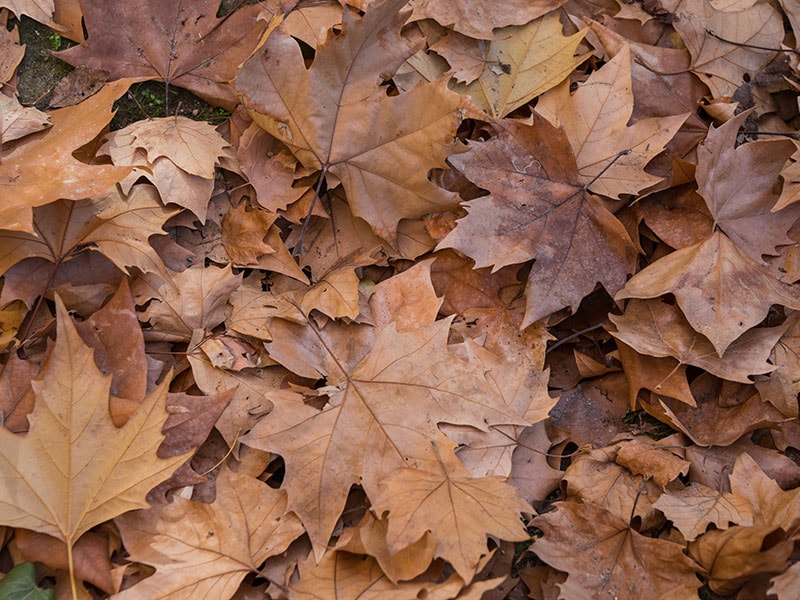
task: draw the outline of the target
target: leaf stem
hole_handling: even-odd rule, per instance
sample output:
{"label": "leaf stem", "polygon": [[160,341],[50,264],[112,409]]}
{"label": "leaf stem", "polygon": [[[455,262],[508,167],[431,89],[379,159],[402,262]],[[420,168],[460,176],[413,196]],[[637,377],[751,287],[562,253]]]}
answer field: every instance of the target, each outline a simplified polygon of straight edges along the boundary
{"label": "leaf stem", "polygon": [[303,239],[305,235],[316,203],[320,197],[322,186],[326,176],[329,165],[325,164],[321,172],[315,187],[315,192],[305,218],[296,244],[291,255],[295,258],[298,258],[303,251]]}
{"label": "leaf stem", "polygon": [[628,155],[633,151],[630,149],[626,149],[617,153],[603,169],[589,182],[583,187],[584,191],[589,191],[589,187],[599,179],[617,160],[623,156]]}
{"label": "leaf stem", "polygon": [[713,31],[707,28],[706,27],[705,32],[712,37],[722,42],[741,47],[772,52],[782,52],[800,54],[800,50],[791,48],[773,48],[733,41],[725,38],[717,34]]}

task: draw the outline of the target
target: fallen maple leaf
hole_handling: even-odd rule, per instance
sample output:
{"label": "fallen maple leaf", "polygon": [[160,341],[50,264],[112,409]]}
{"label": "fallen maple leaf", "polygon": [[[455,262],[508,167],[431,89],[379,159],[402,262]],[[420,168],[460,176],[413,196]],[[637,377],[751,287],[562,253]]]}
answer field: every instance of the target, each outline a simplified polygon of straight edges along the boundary
{"label": "fallen maple leaf", "polygon": [[552,11],[564,4],[563,0],[510,0],[505,3],[502,11],[498,11],[490,0],[414,0],[419,12],[426,17],[431,18],[446,27],[452,27],[457,31],[473,38],[491,39],[494,29],[514,25],[523,25]]}
{"label": "fallen maple leaf", "polygon": [[232,110],[236,103],[235,95],[228,82],[235,76],[237,67],[253,51],[266,25],[258,19],[261,6],[245,6],[221,19],[216,17],[219,0],[202,0],[186,4],[150,0],[135,4],[122,1],[100,5],[82,0],[81,5],[88,34],[88,45],[70,48],[57,54],[60,59],[74,66],[85,66],[109,71],[111,78],[130,77],[158,78],[170,85],[184,87],[213,104]]}
{"label": "fallen maple leaf", "polygon": [[266,558],[283,552],[304,530],[295,515],[286,513],[286,494],[281,490],[272,489],[255,478],[223,468],[217,478],[217,496],[212,505],[176,497],[170,503],[158,504],[146,510],[132,512],[117,518],[116,522],[131,559],[154,566],[156,573],[117,595],[118,600],[146,598],[170,599],[211,598],[226,600],[234,595],[245,575],[257,571]]}
{"label": "fallen maple leaf", "polygon": [[526,287],[526,312],[522,327],[566,306],[576,309],[582,298],[594,289],[598,281],[612,294],[623,286],[632,266],[634,246],[623,226],[606,208],[600,200],[584,188],[565,134],[534,113],[530,126],[515,121],[495,122],[497,134],[485,142],[473,143],[469,152],[451,157],[450,162],[474,183],[489,190],[492,195],[463,203],[469,213],[437,247],[458,249],[474,260],[476,268],[493,265],[495,271],[503,266],[535,259]]}
{"label": "fallen maple leaf", "polygon": [[[784,165],[796,147],[791,140],[758,140],[736,146],[738,132],[752,112],[746,110],[719,127],[710,129],[706,138],[698,147],[698,164],[696,174],[699,194],[705,199],[716,227],[724,231],[727,237],[759,263],[764,255],[776,255],[776,247],[794,243],[787,233],[800,217],[800,205],[777,210],[778,196],[773,190]],[[770,231],[770,236],[764,236],[764,231]]]}
{"label": "fallen maple leaf", "polygon": [[[94,364],[91,350],[82,342],[61,301],[57,298],[57,338],[55,347],[41,379],[32,382],[37,401],[30,418],[30,430],[23,438],[0,428],[0,503],[3,507],[0,523],[48,534],[65,542],[72,564],[72,548],[80,536],[94,526],[131,510],[148,506],[145,497],[151,488],[169,477],[179,464],[186,460],[186,454],[160,460],[156,453],[164,437],[160,430],[168,416],[165,407],[168,379],[154,390],[121,429],[113,425],[107,405],[111,377],[102,375]],[[73,596],[77,597],[73,578]]]}
{"label": "fallen maple leaf", "polygon": [[493,39],[485,44],[482,59],[484,69],[478,78],[470,83],[453,85],[454,91],[471,96],[474,102],[495,118],[502,118],[559,83],[582,62],[586,59],[586,55],[574,56],[586,31],[581,31],[569,36],[564,36],[558,13],[552,12],[523,26],[503,29],[495,33]]}
{"label": "fallen maple leaf", "polygon": [[659,182],[661,178],[646,173],[644,169],[648,162],[662,151],[667,142],[675,135],[689,114],[643,119],[629,126],[628,122],[633,112],[630,47],[626,46],[574,92],[570,95],[568,85],[562,84],[542,96],[537,104],[536,111],[545,116],[556,126],[562,126],[575,155],[581,183],[589,185],[593,192],[615,198],[624,194],[635,195]]}
{"label": "fallen maple leaf", "polygon": [[321,330],[273,319],[270,326],[276,341],[268,345],[271,356],[299,374],[310,378],[326,377],[329,401],[321,411],[304,402],[300,394],[285,398],[240,441],[245,444],[282,455],[286,463],[286,483],[290,507],[302,520],[320,557],[345,502],[348,490],[354,484],[362,485],[370,498],[378,497],[380,483],[393,472],[409,465],[426,470],[437,470],[439,461],[431,443],[435,442],[442,456],[452,455],[454,445],[435,426],[440,422],[469,424],[484,430],[489,423],[514,423],[518,418],[497,405],[484,375],[454,356],[446,342],[451,319],[442,320],[406,333],[397,333],[394,323],[377,333],[373,341],[368,329],[329,323]]}
{"label": "fallen maple leaf", "polygon": [[111,104],[128,89],[131,80],[125,79],[107,85],[98,93],[77,105],[46,113],[53,126],[45,131],[25,137],[0,149],[0,219],[3,229],[33,233],[32,208],[63,198],[79,200],[105,191],[130,173],[132,167],[119,167],[107,165],[90,165],[76,159],[72,153],[94,139],[112,118]]}
{"label": "fallen maple leaf", "polygon": [[630,279],[622,290],[616,295],[616,299],[633,298],[653,298],[669,293],[674,294],[678,304],[692,327],[706,337],[713,345],[718,355],[723,356],[725,351],[737,338],[763,320],[772,304],[780,304],[789,308],[800,309],[800,296],[795,288],[779,281],[773,272],[749,256],[720,231],[716,231],[704,241],[678,250],[654,262]]}
{"label": "fallen maple leaf", "polygon": [[668,490],[654,503],[654,507],[663,512],[688,541],[693,541],[705,532],[709,524],[714,524],[717,529],[726,529],[732,524],[749,526],[753,524],[753,510],[746,498],[735,494],[719,492],[698,483],[693,483],[680,490]]}
{"label": "fallen maple leaf", "polygon": [[569,502],[558,502],[555,510],[535,518],[531,525],[543,530],[544,536],[536,540],[530,549],[551,566],[568,573],[567,581],[559,586],[561,596],[572,598],[613,597],[623,600],[636,600],[647,597],[667,597],[670,592],[684,586],[695,591],[701,586],[694,573],[700,569],[684,554],[682,545],[645,536],[630,528],[626,522],[593,504]]}
{"label": "fallen maple leaf", "polygon": [[521,498],[512,487],[497,477],[472,478],[467,470],[455,460],[447,465],[440,463],[438,472],[426,472],[411,468],[401,469],[388,476],[381,482],[379,495],[373,500],[372,509],[378,514],[388,513],[388,527],[386,538],[390,552],[394,553],[418,541],[428,530],[436,541],[434,555],[448,560],[459,575],[469,584],[474,576],[482,555],[487,554],[486,541],[487,534],[504,540],[517,542],[526,541],[529,537],[519,513],[533,513],[532,507]]}
{"label": "fallen maple leaf", "polygon": [[416,50],[415,45],[398,34],[408,14],[397,11],[406,3],[401,0],[391,0],[373,6],[359,21],[347,10],[343,16],[343,32],[329,37],[317,50],[311,68],[305,69],[301,49],[281,26],[268,37],[264,47],[241,67],[234,83],[255,122],[286,145],[307,169],[321,172],[322,179],[329,174],[341,181],[354,215],[367,221],[376,233],[393,245],[397,244],[398,221],[455,208],[456,196],[428,181],[427,171],[445,166],[443,161],[453,149],[453,138],[461,118],[462,99],[439,82],[421,85],[391,98],[379,84],[392,75],[400,64]]}

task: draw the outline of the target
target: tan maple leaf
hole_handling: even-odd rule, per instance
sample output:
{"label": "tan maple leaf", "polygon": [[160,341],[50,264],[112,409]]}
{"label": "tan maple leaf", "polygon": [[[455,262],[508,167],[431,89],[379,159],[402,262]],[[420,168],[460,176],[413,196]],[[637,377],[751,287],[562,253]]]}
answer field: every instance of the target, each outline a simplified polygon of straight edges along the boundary
{"label": "tan maple leaf", "polygon": [[284,491],[273,489],[253,477],[223,468],[217,477],[217,494],[213,503],[207,504],[178,497],[169,502],[123,515],[115,520],[132,560],[148,564],[156,568],[156,573],[117,595],[119,599],[155,598],[172,600],[210,597],[226,600],[234,595],[242,580],[248,573],[257,571],[266,558],[283,552],[291,542],[303,533],[302,525],[294,515],[286,512],[286,495]]}
{"label": "tan maple leaf", "polygon": [[583,38],[585,30],[569,36],[563,35],[558,13],[552,12],[525,25],[501,29],[493,34],[493,38],[483,46],[483,55],[479,57],[484,67],[479,77],[470,83],[452,85],[454,91],[471,96],[475,103],[495,118],[502,118],[559,83],[564,79],[585,59],[587,55],[575,56],[577,48]]}
{"label": "tan maple leaf", "polygon": [[684,586],[691,590],[697,590],[701,585],[694,572],[699,568],[683,553],[683,546],[673,542],[647,537],[630,528],[626,522],[597,506],[589,503],[559,502],[554,511],[536,517],[531,524],[543,531],[544,536],[536,540],[530,549],[548,564],[568,574],[566,582],[559,585],[561,595],[570,598],[615,597],[621,600],[636,600],[647,597],[668,597],[669,593]]}
{"label": "tan maple leaf", "polygon": [[393,245],[397,244],[398,221],[455,208],[456,196],[428,181],[427,171],[445,166],[444,160],[453,149],[453,138],[461,118],[462,96],[449,91],[442,81],[421,85],[391,98],[380,85],[382,79],[388,79],[417,46],[399,35],[399,30],[408,14],[398,10],[406,3],[401,0],[391,0],[373,6],[360,21],[349,11],[344,12],[342,33],[330,36],[317,50],[311,67],[306,70],[300,46],[281,26],[272,33],[263,48],[241,67],[234,83],[253,120],[288,147],[304,167],[341,181],[353,214],[369,223],[376,233]]}
{"label": "tan maple leaf", "polygon": [[286,463],[286,480],[290,508],[301,517],[319,557],[343,508],[350,486],[360,483],[370,497],[376,498],[382,481],[399,468],[408,466],[436,471],[439,462],[431,442],[435,442],[442,456],[453,454],[454,445],[436,428],[439,422],[470,424],[482,430],[490,423],[515,423],[518,419],[499,406],[483,374],[455,356],[447,346],[450,318],[404,333],[397,332],[394,322],[374,335],[367,326],[330,323],[320,330],[310,323],[304,326],[275,319],[269,324],[275,340],[267,345],[271,356],[300,375],[316,379],[324,375],[329,401],[322,410],[305,403],[299,394],[284,396],[275,402],[275,409],[242,438],[242,443],[282,455]]}
{"label": "tan maple leaf", "polygon": [[75,158],[73,152],[93,140],[112,118],[111,104],[128,89],[131,81],[127,79],[108,84],[98,93],[79,104],[47,113],[53,127],[36,135],[29,135],[0,149],[0,219],[3,229],[33,233],[32,208],[64,198],[77,200],[101,193],[128,175],[132,168],[107,165],[89,165]]}
{"label": "tan maple leaf", "polygon": [[486,535],[504,540],[517,542],[526,541],[529,537],[519,513],[533,513],[533,508],[519,496],[514,488],[497,477],[472,478],[466,469],[455,460],[447,465],[440,463],[438,473],[410,468],[400,469],[381,481],[379,495],[373,500],[372,509],[378,514],[388,513],[388,527],[386,538],[390,552],[394,553],[416,542],[429,532],[437,542],[433,555],[448,560],[456,571],[466,582],[470,582],[474,576],[482,555],[487,554]]}
{"label": "tan maple leaf", "polygon": [[585,190],[564,131],[553,128],[541,117],[534,114],[530,125],[513,121],[495,122],[496,135],[485,142],[474,142],[469,152],[451,157],[449,162],[477,185],[490,191],[491,195],[462,203],[469,212],[437,248],[455,248],[473,259],[477,268],[493,265],[494,269],[535,259],[526,287],[526,312],[522,327],[566,306],[576,309],[582,298],[594,289],[598,281],[612,294],[623,286],[632,266],[634,245],[624,227],[606,208],[600,200]]}
{"label": "tan maple leaf", "polygon": [[751,0],[735,3],[730,8],[701,0],[668,0],[663,7],[678,13],[674,24],[692,58],[691,68],[711,90],[714,97],[732,96],[747,77],[753,77],[773,59],[783,39],[784,33],[781,15],[774,6]]}
{"label": "tan maple leaf", "polygon": [[705,532],[709,524],[714,524],[717,529],[726,529],[732,524],[749,526],[753,524],[753,511],[747,499],[735,494],[719,492],[698,483],[692,483],[684,488],[676,491],[668,490],[655,502],[654,507],[663,512],[688,541],[693,541]]}
{"label": "tan maple leaf", "polygon": [[168,416],[165,407],[168,379],[150,394],[122,428],[115,427],[107,410],[111,377],[102,375],[94,363],[91,350],[82,341],[61,301],[57,298],[57,341],[43,375],[32,383],[37,402],[29,418],[31,425],[27,436],[19,437],[0,427],[0,523],[46,533],[66,542],[71,563],[72,547],[81,535],[92,527],[128,511],[148,506],[145,497],[149,490],[168,477],[186,458],[186,454],[160,460],[156,453],[164,437],[161,430]]}
{"label": "tan maple leaf", "polygon": [[716,230],[710,237],[703,241],[675,251],[655,261],[628,281],[615,298],[653,298],[672,292],[686,318],[694,329],[708,338],[719,356],[723,356],[727,348],[745,332],[763,320],[772,304],[778,304],[796,309],[800,308],[800,296],[794,288],[778,280],[773,272],[749,256],[720,231]]}
{"label": "tan maple leaf", "polygon": [[186,4],[148,0],[135,4],[119,1],[104,4],[82,3],[85,27],[88,32],[88,44],[76,46],[58,53],[59,58],[74,66],[86,66],[96,69],[106,69],[113,80],[122,77],[141,77],[164,80],[167,84],[183,87],[211,103],[232,110],[236,104],[235,96],[228,82],[235,76],[237,67],[253,51],[266,25],[257,19],[262,9],[259,5],[243,7],[221,19],[216,16],[219,3],[215,0],[202,0]]}
{"label": "tan maple leaf", "polygon": [[[698,147],[698,163],[696,174],[699,194],[704,198],[714,220],[714,225],[726,233],[729,239],[759,263],[764,255],[778,254],[776,247],[795,243],[787,233],[800,216],[800,206],[791,206],[777,211],[778,196],[773,190],[784,165],[796,147],[792,140],[758,140],[737,146],[737,134],[752,111],[744,111],[719,127],[710,129],[706,138]],[[771,235],[763,235],[768,230]]]}
{"label": "tan maple leaf", "polygon": [[523,25],[552,11],[564,4],[563,0],[510,0],[504,4],[502,12],[489,0],[415,0],[416,10],[426,17],[431,18],[446,27],[450,27],[470,37],[481,39],[492,39],[493,30],[511,25]]}
{"label": "tan maple leaf", "polygon": [[[626,45],[571,95],[567,84],[561,84],[540,98],[536,110],[557,126],[562,126],[575,154],[581,183],[589,184],[593,192],[615,198],[625,194],[635,195],[659,182],[661,178],[646,173],[644,169],[648,162],[661,152],[690,114],[642,119],[628,126],[633,110],[630,48]],[[619,155],[624,151],[630,151],[625,155]]]}
{"label": "tan maple leaf", "polygon": [[[748,331],[728,346],[720,358],[711,342],[694,330],[677,306],[656,300],[646,300],[632,299],[627,305],[623,315],[609,315],[616,329],[608,329],[612,335],[637,351],[650,356],[675,358],[681,365],[696,365],[718,376],[729,380],[750,383],[752,375],[769,373],[775,370],[775,365],[768,362],[773,348],[786,329],[785,327],[761,328]],[[660,390],[656,390],[663,395],[669,395]]]}
{"label": "tan maple leaf", "polygon": [[158,189],[164,203],[173,203],[191,210],[201,223],[205,222],[208,202],[213,192],[215,167],[220,164],[220,159],[232,159],[228,143],[210,124],[180,116],[137,121],[122,129],[110,133],[97,154],[109,156],[114,165],[136,167],[123,184],[126,193],[131,184],[141,177],[149,179]]}
{"label": "tan maple leaf", "polygon": [[0,95],[0,139],[4,144],[38,131],[45,129],[51,125],[47,114],[33,107],[23,107],[15,97],[11,96]]}
{"label": "tan maple leaf", "polygon": [[795,536],[800,529],[800,490],[784,491],[774,480],[767,476],[754,459],[748,453],[743,453],[737,459],[730,477],[731,491],[749,500],[753,507],[755,515],[754,520],[756,525],[778,526],[786,533],[787,537]]}

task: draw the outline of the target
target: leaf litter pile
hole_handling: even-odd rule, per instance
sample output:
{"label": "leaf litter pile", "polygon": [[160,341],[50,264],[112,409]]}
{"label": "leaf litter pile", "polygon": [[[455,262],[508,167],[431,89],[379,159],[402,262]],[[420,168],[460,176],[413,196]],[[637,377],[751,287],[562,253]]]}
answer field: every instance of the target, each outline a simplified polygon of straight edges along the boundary
{"label": "leaf litter pile", "polygon": [[[379,0],[358,2],[267,0],[218,15],[217,2],[0,0],[0,350],[0,596],[46,598],[375,599],[800,598],[800,286],[799,4],[798,0],[535,0]],[[81,74],[102,73],[102,80],[59,108],[40,111],[16,100],[21,47],[15,23],[25,16],[78,43],[55,55]],[[116,103],[145,79],[187,90],[231,114],[219,125],[168,114],[109,130]]]}

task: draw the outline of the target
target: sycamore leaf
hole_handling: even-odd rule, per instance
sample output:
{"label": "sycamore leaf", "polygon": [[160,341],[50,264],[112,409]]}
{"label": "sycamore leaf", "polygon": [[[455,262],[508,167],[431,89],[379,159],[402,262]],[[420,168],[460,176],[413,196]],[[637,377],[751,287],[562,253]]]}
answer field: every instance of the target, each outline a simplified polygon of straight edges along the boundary
{"label": "sycamore leaf", "polygon": [[11,96],[0,95],[0,139],[5,145],[9,142],[49,127],[50,123],[48,116],[34,107],[23,107],[15,97]]}
{"label": "sycamore leaf", "polygon": [[164,203],[174,203],[190,209],[201,222],[205,222],[207,206],[213,190],[215,168],[221,158],[230,158],[229,144],[210,124],[181,117],[170,117],[138,121],[108,135],[105,144],[98,150],[98,154],[109,156],[114,164],[120,166],[128,165],[142,167],[133,171],[126,181],[127,186],[141,177],[149,179],[158,189]]}
{"label": "sycamore leaf", "polygon": [[473,143],[470,152],[451,157],[450,162],[474,183],[490,191],[491,195],[463,203],[469,213],[437,247],[458,249],[474,260],[476,268],[493,265],[495,271],[503,266],[535,259],[526,290],[526,313],[522,327],[566,306],[576,309],[582,298],[593,290],[599,281],[611,295],[623,286],[631,267],[634,254],[633,243],[622,225],[606,208],[599,199],[585,190],[578,175],[575,160],[563,131],[555,129],[535,114],[531,125],[510,121],[495,124],[497,135],[484,142]]}
{"label": "sycamore leaf", "polygon": [[[800,205],[777,211],[774,210],[778,197],[773,190],[784,165],[796,147],[791,140],[759,140],[736,146],[736,137],[751,111],[745,111],[717,128],[710,129],[706,138],[698,147],[698,165],[696,173],[698,192],[705,200],[716,225],[739,247],[760,263],[764,254],[777,255],[776,247],[794,243],[788,232],[800,216]],[[768,230],[770,235],[763,235]]]}
{"label": "sycamore leaf", "polygon": [[[785,331],[785,327],[761,328],[746,332],[738,339],[729,345],[722,357],[718,356],[711,342],[693,330],[678,307],[658,300],[642,300],[634,299],[629,302],[623,315],[609,315],[610,319],[617,329],[609,331],[613,336],[641,353],[658,357],[673,357],[682,365],[696,365],[727,380],[751,383],[750,376],[769,373],[777,368],[768,359],[777,341]],[[670,396],[662,390],[657,391],[662,395]]]}
{"label": "sycamore leaf", "polygon": [[714,524],[717,529],[726,529],[732,524],[749,526],[753,524],[753,511],[747,499],[735,494],[719,492],[698,483],[693,483],[684,488],[676,491],[667,490],[655,503],[654,507],[663,512],[688,541],[693,541],[705,532],[709,524]]}
{"label": "sycamore leaf", "polygon": [[202,0],[189,3],[177,3],[152,0],[134,4],[118,0],[112,3],[81,2],[89,45],[73,47],[57,54],[59,58],[74,66],[85,66],[109,71],[111,78],[130,77],[159,78],[167,83],[185,88],[211,103],[231,109],[236,105],[235,96],[228,82],[235,76],[237,67],[254,50],[266,24],[256,19],[262,9],[258,6],[246,6],[220,20],[216,15],[219,2],[215,0]]}
{"label": "sycamore leaf", "polygon": [[713,345],[718,355],[722,356],[728,347],[745,332],[763,320],[773,303],[800,310],[800,296],[794,288],[779,281],[770,270],[747,255],[722,232],[717,230],[705,241],[677,250],[655,261],[628,281],[615,298],[653,298],[669,293],[673,293],[683,313],[693,328],[704,335]]}
{"label": "sycamore leaf", "polygon": [[795,535],[800,529],[800,490],[785,491],[759,467],[758,463],[747,453],[743,453],[737,459],[730,477],[731,491],[749,500],[754,508],[756,525],[778,526],[789,536]]}
{"label": "sycamore leaf", "polygon": [[72,153],[95,138],[112,118],[111,104],[128,89],[131,80],[121,80],[105,86],[98,93],[79,104],[47,113],[53,126],[49,130],[30,135],[0,149],[0,222],[4,229],[33,233],[31,208],[52,202],[60,198],[81,199],[103,192],[126,176],[132,168],[106,165],[90,165],[76,159]]}
{"label": "sycamore leaf", "polygon": [[145,332],[145,339],[152,341],[189,341],[196,329],[209,331],[224,321],[227,315],[229,296],[241,282],[241,274],[233,275],[230,265],[226,268],[197,266],[179,273],[173,273],[166,283],[157,277],[147,275],[135,281],[131,290],[138,305],[147,304],[147,308],[140,314],[140,321],[148,321],[153,328]]}
{"label": "sycamore leaf", "polygon": [[731,96],[748,77],[753,77],[773,59],[781,45],[784,34],[781,14],[772,5],[754,0],[745,0],[734,5],[737,10],[727,10],[716,3],[699,0],[672,0],[665,4],[679,14],[674,24],[692,58],[691,68],[711,90],[714,97]]}
{"label": "sycamore leaf", "polygon": [[325,554],[317,565],[311,558],[298,563],[299,580],[289,584],[292,600],[334,600],[348,598],[357,598],[361,600],[405,600],[422,597],[434,600],[447,600],[452,599],[477,600],[481,598],[483,592],[495,588],[501,582],[500,578],[481,581],[465,588],[464,582],[457,574],[453,574],[442,582],[418,580],[394,583],[384,574],[375,558],[342,551],[332,551]]}
{"label": "sycamore leaf", "polygon": [[446,166],[443,161],[453,149],[453,138],[461,118],[462,97],[446,89],[443,82],[424,84],[391,98],[379,84],[392,75],[399,65],[416,50],[415,45],[398,34],[408,14],[397,10],[406,3],[401,0],[390,0],[374,6],[358,21],[349,10],[344,12],[342,33],[330,36],[317,50],[311,67],[306,70],[301,50],[296,41],[281,26],[270,35],[264,47],[241,67],[234,83],[255,122],[286,145],[306,168],[333,176],[342,183],[354,215],[367,221],[376,233],[393,245],[397,245],[397,225],[402,218],[415,219],[424,215],[455,208],[456,196],[431,183],[426,176],[429,170]]}
{"label": "sycamore leaf", "polygon": [[569,502],[558,502],[555,510],[535,518],[531,524],[542,530],[545,535],[535,541],[530,549],[548,564],[569,574],[565,583],[559,585],[561,597],[574,598],[614,597],[623,600],[636,600],[647,597],[668,597],[668,593],[685,585],[688,589],[697,590],[701,585],[695,574],[696,566],[682,551],[684,546],[668,541],[647,537],[630,528],[626,522],[593,504]]}
{"label": "sycamore leaf", "polygon": [[734,526],[724,530],[714,530],[707,532],[689,545],[689,555],[707,572],[708,586],[714,592],[721,595],[733,594],[746,583],[751,576],[761,574],[778,574],[786,570],[787,560],[792,553],[793,542],[785,538],[780,528],[761,525],[750,527]]}
{"label": "sycamore leaf", "polygon": [[[659,182],[660,178],[646,173],[644,169],[648,162],[661,152],[666,144],[675,134],[689,115],[687,114],[640,120],[629,126],[627,124],[633,112],[630,48],[626,45],[615,57],[597,71],[570,96],[567,85],[562,84],[541,98],[536,110],[556,125],[562,125],[575,154],[581,183],[587,184],[600,177],[589,186],[596,193],[616,198],[623,194],[637,195],[643,190]],[[618,156],[624,150],[630,150],[628,155]]]}
{"label": "sycamore leaf", "polygon": [[388,511],[389,525],[386,538],[391,552],[395,552],[418,541],[428,530],[436,541],[434,555],[448,560],[459,575],[467,582],[471,581],[479,565],[481,556],[487,553],[486,535],[509,541],[526,541],[529,537],[519,513],[530,513],[534,511],[517,493],[515,489],[498,477],[472,478],[467,470],[456,462],[446,466],[440,463],[438,472],[426,472],[411,468],[400,469],[389,476],[381,483],[379,496],[374,499],[372,507],[378,515]]}
{"label": "sycamore leaf", "polygon": [[284,491],[272,489],[255,478],[223,468],[217,478],[217,493],[215,502],[208,504],[176,497],[170,502],[122,515],[115,520],[132,560],[148,564],[156,568],[156,573],[117,595],[118,599],[156,598],[173,600],[197,598],[212,598],[226,600],[234,595],[245,575],[257,571],[266,558],[283,552],[303,531],[300,521],[293,514],[286,514],[286,495]]}
{"label": "sycamore leaf", "polygon": [[450,86],[457,92],[471,96],[475,103],[495,118],[502,118],[559,83],[564,79],[584,60],[586,56],[573,56],[584,35],[584,30],[567,37],[563,35],[558,12],[553,12],[524,26],[507,28],[496,32],[493,39],[484,45],[483,60],[484,68],[478,79],[470,83]]}
{"label": "sycamore leaf", "polygon": [[26,15],[35,20],[45,24],[53,24],[52,17],[55,9],[54,0],[0,0],[0,8],[7,8],[18,17]]}
{"label": "sycamore leaf", "polygon": [[321,330],[273,319],[270,326],[276,341],[268,344],[271,356],[299,374],[313,378],[326,377],[329,401],[322,410],[305,403],[299,395],[284,398],[241,441],[248,445],[282,455],[286,464],[285,486],[289,494],[289,508],[301,517],[319,557],[343,508],[349,487],[360,483],[371,498],[379,496],[379,484],[398,469],[409,466],[436,472],[439,462],[432,441],[446,459],[452,456],[454,445],[436,428],[439,422],[466,424],[485,430],[489,423],[513,423],[518,420],[498,405],[483,373],[457,358],[446,343],[451,319],[441,320],[409,332],[398,333],[394,323],[375,334],[363,326],[329,323]]}
{"label": "sycamore leaf", "polygon": [[511,25],[523,25],[552,11],[564,4],[563,0],[509,0],[503,4],[503,10],[497,10],[497,6],[489,0],[414,0],[421,14],[470,37],[481,39],[492,39],[493,30]]}
{"label": "sycamore leaf", "polygon": [[156,456],[158,448],[164,438],[161,429],[168,416],[165,407],[168,379],[150,394],[122,428],[115,427],[107,410],[111,377],[101,375],[92,358],[93,353],[82,341],[59,298],[57,302],[57,338],[55,347],[42,377],[32,382],[37,401],[30,418],[30,431],[22,438],[0,427],[0,523],[48,534],[66,542],[69,550],[83,533],[92,527],[130,510],[148,506],[144,498],[150,489],[170,476],[177,466],[186,460],[186,454],[162,460]]}
{"label": "sycamore leaf", "polygon": [[794,564],[782,574],[775,577],[771,580],[771,585],[768,591],[772,595],[776,595],[779,600],[793,600],[800,592],[800,562]]}

